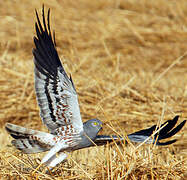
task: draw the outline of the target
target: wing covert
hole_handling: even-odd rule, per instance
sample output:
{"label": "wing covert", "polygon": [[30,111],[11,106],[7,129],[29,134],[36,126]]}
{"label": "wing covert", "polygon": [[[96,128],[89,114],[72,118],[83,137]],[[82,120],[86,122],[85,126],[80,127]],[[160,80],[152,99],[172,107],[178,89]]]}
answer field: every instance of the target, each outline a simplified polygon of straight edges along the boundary
{"label": "wing covert", "polygon": [[51,132],[51,133],[55,134],[56,129],[62,126],[66,126],[71,125],[79,134],[83,129],[83,124],[81,118],[77,94],[71,77],[69,78],[66,73],[60,61],[56,48],[55,37],[52,38],[50,27],[50,22],[49,18],[50,14],[50,9],[48,10],[47,21],[47,25],[45,20],[44,7],[42,13],[43,21],[43,28],[38,15],[37,10],[36,13],[37,21],[35,24],[36,32],[37,36],[33,38],[36,47],[33,50],[35,68],[34,73],[35,71],[35,88],[38,104],[40,108],[40,115],[43,122]]}

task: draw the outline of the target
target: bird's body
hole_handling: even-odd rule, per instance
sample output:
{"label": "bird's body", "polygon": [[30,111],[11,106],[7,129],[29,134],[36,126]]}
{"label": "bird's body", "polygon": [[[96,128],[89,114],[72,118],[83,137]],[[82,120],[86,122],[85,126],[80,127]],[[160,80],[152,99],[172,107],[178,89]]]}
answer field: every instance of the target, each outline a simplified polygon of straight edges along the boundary
{"label": "bird's body", "polygon": [[[42,163],[44,163],[49,166],[51,166],[51,164],[54,164],[53,168],[57,164],[48,160],[52,158],[53,156],[53,161],[57,161],[58,162],[59,157],[56,157],[56,153],[63,153],[64,151],[68,152],[69,151],[73,151],[79,149],[81,149],[92,146],[94,145],[94,141],[98,133],[102,127],[102,122],[96,119],[92,119],[87,121],[84,124],[84,131],[83,131],[78,138],[76,135],[76,139],[72,140],[73,137],[69,137],[64,133],[65,131],[60,128],[59,127],[55,134],[47,133],[40,131],[30,129],[19,126],[13,124],[7,123],[5,128],[11,135],[15,140],[12,141],[12,144],[18,149],[27,154],[38,153],[42,152],[49,151],[45,157],[43,158]],[[67,156],[62,156],[65,157]]]}
{"label": "bird's body", "polygon": [[[34,37],[35,48],[33,50],[35,69],[34,68],[35,80],[35,88],[37,100],[40,110],[40,115],[43,122],[49,130],[49,133],[39,131],[26,128],[9,123],[7,123],[5,127],[8,132],[15,139],[11,142],[15,147],[25,153],[37,153],[47,151],[49,151],[44,157],[41,162],[50,167],[54,167],[59,163],[63,161],[67,156],[64,152],[71,151],[88,147],[95,145],[103,145],[119,138],[116,136],[112,136],[98,135],[98,134],[102,127],[102,122],[97,119],[92,119],[82,123],[77,94],[72,78],[67,75],[60,61],[56,48],[55,38],[51,34],[49,17],[50,15],[50,11],[48,11],[47,24],[46,23],[44,9],[43,7],[43,27],[36,11],[37,23],[35,24],[37,37]],[[160,143],[160,140],[170,137],[177,133],[184,125],[186,121],[184,121],[175,128],[174,127],[178,120],[178,115],[172,120],[168,120],[166,125],[164,122],[165,127],[153,136],[147,143],[155,143],[158,145],[166,145],[175,142],[176,140],[165,142],[167,143]],[[151,136],[155,130],[158,130],[156,126],[152,126],[151,128],[139,131],[128,135],[129,139],[134,142],[142,142]],[[124,139],[120,137],[122,141]]]}
{"label": "bird's body", "polygon": [[[48,151],[48,150],[52,148],[58,143],[67,139],[69,138],[64,134],[61,133],[65,131],[58,130],[60,131],[57,134],[53,134],[35,130],[30,129],[20,126],[8,123],[7,123],[5,128],[11,135],[11,136],[16,139],[12,141],[12,144],[18,149],[25,153],[30,154]],[[84,131],[77,140],[78,142],[76,146],[73,145],[61,150],[65,150],[67,151],[71,150],[75,150],[84,148],[89,147],[94,145],[94,141],[96,137],[102,126],[102,122],[96,119],[92,119],[87,121],[84,123]],[[93,123],[97,123],[100,125],[96,128],[91,128],[91,127]]]}

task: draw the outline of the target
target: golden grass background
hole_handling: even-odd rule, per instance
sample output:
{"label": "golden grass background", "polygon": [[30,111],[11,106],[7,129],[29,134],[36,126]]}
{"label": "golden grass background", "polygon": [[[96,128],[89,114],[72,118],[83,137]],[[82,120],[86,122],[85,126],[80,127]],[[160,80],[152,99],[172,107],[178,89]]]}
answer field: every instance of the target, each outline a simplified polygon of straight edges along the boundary
{"label": "golden grass background", "polygon": [[173,145],[162,147],[143,146],[137,149],[132,145],[119,147],[115,145],[103,147],[95,147],[70,153],[68,161],[56,168],[52,176],[44,173],[45,168],[34,174],[30,174],[37,166],[43,155],[23,155],[11,146],[11,139],[4,129],[5,122],[9,122],[36,129],[45,130],[39,117],[39,111],[36,101],[34,90],[32,54],[35,18],[35,7],[39,12],[40,17],[43,2],[46,8],[51,8],[51,24],[56,33],[57,48],[61,59],[69,75],[71,72],[79,97],[80,107],[83,121],[96,117],[112,127],[105,126],[101,134],[114,134],[113,130],[123,135],[151,126],[160,120],[164,121],[173,118],[176,114],[180,115],[180,120],[187,118],[187,9],[187,0],[174,0],[170,1],[156,0],[110,0],[106,1],[66,0],[61,1],[55,0],[44,1],[8,0],[0,2],[0,148],[0,178],[5,179],[29,179],[33,178],[46,179],[167,179],[187,179],[187,126],[176,136],[180,140]]}

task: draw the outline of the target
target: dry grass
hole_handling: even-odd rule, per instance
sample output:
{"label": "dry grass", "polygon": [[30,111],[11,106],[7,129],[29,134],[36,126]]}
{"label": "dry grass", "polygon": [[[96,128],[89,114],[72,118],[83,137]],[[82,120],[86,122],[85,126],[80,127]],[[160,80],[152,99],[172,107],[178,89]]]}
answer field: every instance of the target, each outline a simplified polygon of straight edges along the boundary
{"label": "dry grass", "polygon": [[[67,71],[72,74],[79,96],[80,106],[83,120],[96,117],[109,124],[118,132],[123,135],[145,128],[154,124],[159,120],[167,120],[179,114],[182,120],[187,117],[187,59],[186,55],[187,47],[187,0],[174,0],[170,1],[156,0],[123,0],[93,1],[79,0],[75,1],[71,0],[58,1],[50,0],[44,5],[51,8],[52,16],[52,28],[56,30],[56,39],[60,56]],[[187,179],[187,126],[176,136],[180,140],[173,145],[166,147],[159,147],[145,146],[137,149],[132,145],[126,147],[118,146],[95,147],[71,153],[66,163],[60,165],[52,175],[48,175],[42,172],[42,169],[34,175],[30,174],[38,164],[42,155],[23,155],[10,145],[10,138],[4,130],[4,123],[9,122],[37,129],[44,129],[40,120],[34,92],[32,54],[35,16],[34,9],[41,10],[42,1],[35,0],[31,1],[21,0],[14,1],[9,0],[0,2],[0,81],[0,142],[1,146],[0,153],[0,177],[6,179],[29,179],[33,178],[46,179],[126,179]],[[102,133],[113,134],[112,130],[106,125]]]}

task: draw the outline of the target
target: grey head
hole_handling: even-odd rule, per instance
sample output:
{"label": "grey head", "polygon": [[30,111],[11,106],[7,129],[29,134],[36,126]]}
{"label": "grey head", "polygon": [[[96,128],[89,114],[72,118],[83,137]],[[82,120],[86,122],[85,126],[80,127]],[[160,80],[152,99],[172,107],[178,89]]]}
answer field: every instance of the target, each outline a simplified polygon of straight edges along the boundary
{"label": "grey head", "polygon": [[100,120],[96,119],[91,119],[83,123],[84,132],[85,132],[88,137],[92,140],[94,140],[96,137],[98,133],[102,128],[102,122]]}
{"label": "grey head", "polygon": [[102,128],[102,122],[100,120],[96,119],[91,119],[83,123],[84,134],[83,132],[82,137],[80,144],[79,142],[79,145],[74,149],[80,149],[92,146],[94,146],[94,143],[93,143],[97,135]]}

